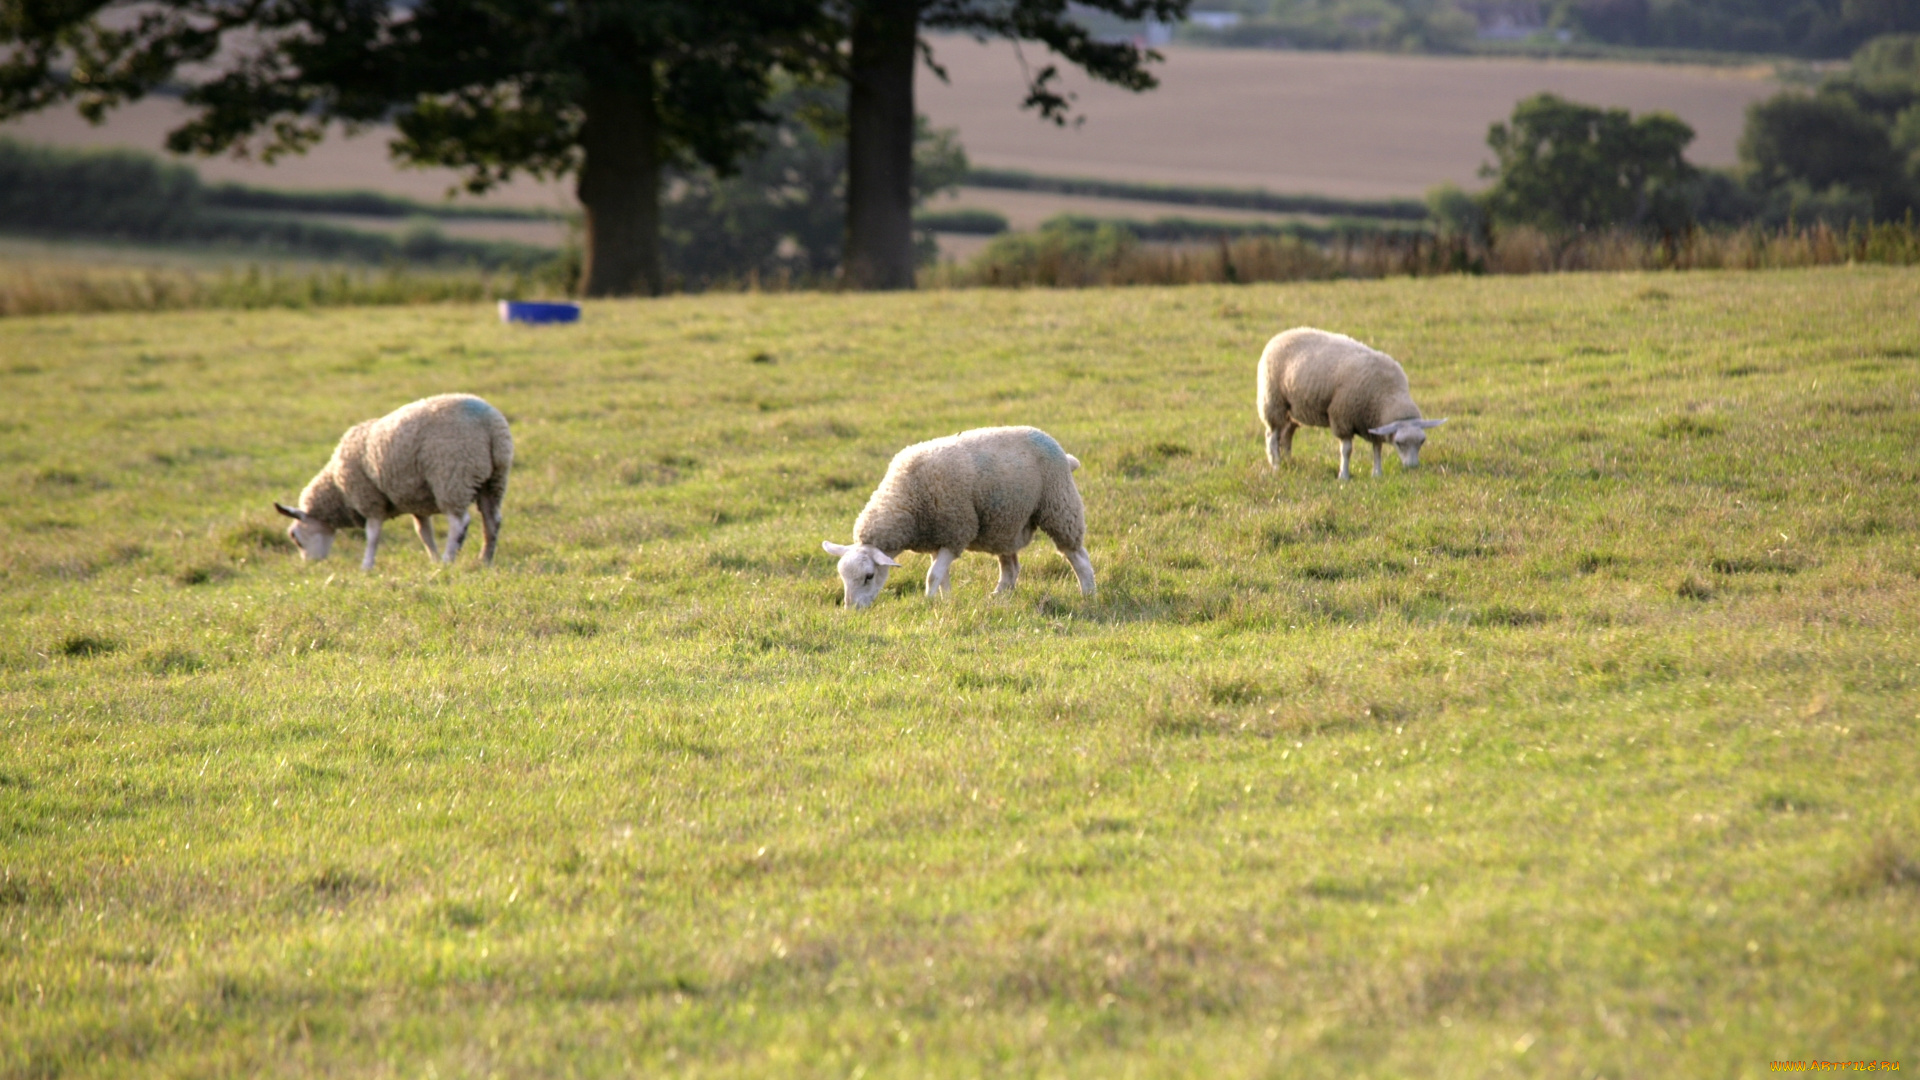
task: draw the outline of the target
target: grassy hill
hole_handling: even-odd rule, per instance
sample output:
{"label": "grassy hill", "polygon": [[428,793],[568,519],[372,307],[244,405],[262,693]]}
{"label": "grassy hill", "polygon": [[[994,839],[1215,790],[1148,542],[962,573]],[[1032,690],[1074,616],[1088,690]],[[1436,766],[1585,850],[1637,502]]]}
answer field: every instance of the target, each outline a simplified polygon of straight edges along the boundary
{"label": "grassy hill", "polygon": [[[1744,274],[1595,275],[1078,292],[936,292],[910,296],[724,295],[591,305],[576,327],[504,329],[480,306],[4,319],[0,336],[0,1075],[845,1075],[1760,1076],[1773,1060],[1915,1059],[1920,995],[1920,654],[1919,273],[1863,268]],[[1101,594],[1086,601],[1042,540],[1013,599],[991,600],[992,560],[963,558],[948,602],[918,597],[919,555],[869,613],[845,614],[822,539],[841,539],[894,450],[968,425],[1041,424],[1078,455]],[[394,529],[377,570],[297,562],[267,504],[296,494],[347,425],[428,392],[475,390],[510,415],[519,446],[498,567],[436,569]],[[1303,322],[1354,332],[1401,357],[1436,431],[1421,471],[1337,484],[1331,436],[1303,431],[1290,467],[1268,471],[1252,406],[1252,365],[1270,333]]]}

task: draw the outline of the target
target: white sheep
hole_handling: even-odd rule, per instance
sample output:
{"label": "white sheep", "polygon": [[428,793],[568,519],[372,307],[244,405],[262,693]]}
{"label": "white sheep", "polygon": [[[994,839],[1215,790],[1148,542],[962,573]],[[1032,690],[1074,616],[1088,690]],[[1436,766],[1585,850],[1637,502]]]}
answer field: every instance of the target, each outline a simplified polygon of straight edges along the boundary
{"label": "white sheep", "polygon": [[885,475],[854,524],[854,544],[823,543],[824,550],[838,557],[846,607],[867,608],[881,591],[898,554],[909,549],[935,555],[925,583],[928,597],[948,593],[950,564],[962,551],[975,550],[998,555],[1001,572],[994,594],[1013,591],[1019,574],[1018,552],[1030,542],[1036,529],[1048,534],[1075,571],[1084,596],[1095,593],[1093,568],[1084,544],[1084,506],[1071,475],[1081,464],[1050,436],[1030,426],[971,430],[907,447],[894,456]]}
{"label": "white sheep", "polygon": [[1265,347],[1257,369],[1257,407],[1266,429],[1267,457],[1274,468],[1290,455],[1294,431],[1303,426],[1330,427],[1340,442],[1340,480],[1349,480],[1353,437],[1358,434],[1373,445],[1373,476],[1381,476],[1382,441],[1392,441],[1405,468],[1417,467],[1426,431],[1446,421],[1424,419],[1411,397],[1406,373],[1391,357],[1348,336],[1300,326],[1276,335]]}
{"label": "white sheep", "polygon": [[[506,418],[482,398],[464,394],[445,394],[418,400],[380,418],[355,425],[342,436],[329,462],[301,493],[298,509],[275,503],[276,511],[295,520],[288,533],[308,561],[326,559],[337,530],[364,525],[366,538],[362,569],[372,569],[384,519],[412,513],[417,531],[430,556],[451,564],[462,547],[470,522],[469,507],[477,504],[484,530],[483,562],[492,563],[501,521],[501,510],[514,449]],[[444,552],[437,552],[431,517],[437,512],[449,517],[449,529]]]}

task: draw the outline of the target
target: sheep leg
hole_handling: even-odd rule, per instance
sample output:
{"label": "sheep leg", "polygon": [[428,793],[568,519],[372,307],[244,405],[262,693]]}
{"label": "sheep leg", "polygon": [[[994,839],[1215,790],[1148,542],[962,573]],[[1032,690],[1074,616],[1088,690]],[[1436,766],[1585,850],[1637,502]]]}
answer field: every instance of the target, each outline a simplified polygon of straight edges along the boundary
{"label": "sheep leg", "polygon": [[483,529],[483,544],[482,559],[484,564],[491,565],[494,555],[501,523],[501,499],[483,490],[477,501],[477,508],[479,512]]}
{"label": "sheep leg", "polygon": [[1014,592],[1020,572],[1018,553],[998,555],[1001,571],[999,580],[994,590],[995,595]]}
{"label": "sheep leg", "polygon": [[931,597],[943,596],[949,592],[950,578],[950,566],[958,554],[951,549],[941,548],[937,553],[926,579],[926,596]]}
{"label": "sheep leg", "polygon": [[438,547],[430,514],[414,514],[416,531],[431,558],[438,558]]}
{"label": "sheep leg", "polygon": [[470,511],[463,509],[457,512],[449,513],[449,529],[442,561],[449,564],[455,561],[461,549],[471,522]]}
{"label": "sheep leg", "polygon": [[369,570],[373,569],[383,521],[379,518],[367,518],[365,526],[366,542],[362,565],[362,570]]}
{"label": "sheep leg", "polygon": [[1383,448],[1381,443],[1376,442],[1372,444],[1373,460],[1373,470],[1372,474],[1375,478],[1382,476],[1382,458]]}
{"label": "sheep leg", "polygon": [[1353,440],[1351,435],[1340,440],[1340,464],[1338,480],[1345,481],[1350,480],[1350,462]]}
{"label": "sheep leg", "polygon": [[1287,416],[1278,427],[1269,427],[1267,434],[1267,455],[1271,466],[1277,468],[1285,460],[1290,459],[1293,437],[1300,425]]}
{"label": "sheep leg", "polygon": [[1089,555],[1085,548],[1081,547],[1073,551],[1063,553],[1078,578],[1083,596],[1092,597],[1095,593],[1095,583],[1094,572]]}

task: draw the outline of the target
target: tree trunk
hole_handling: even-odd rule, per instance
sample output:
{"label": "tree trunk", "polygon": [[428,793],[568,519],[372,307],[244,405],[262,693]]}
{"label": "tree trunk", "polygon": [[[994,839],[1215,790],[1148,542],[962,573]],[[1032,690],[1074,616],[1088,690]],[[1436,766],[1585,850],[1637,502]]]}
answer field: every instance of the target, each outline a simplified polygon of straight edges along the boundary
{"label": "tree trunk", "polygon": [[582,291],[588,296],[658,295],[663,288],[660,248],[660,120],[653,94],[651,67],[643,62],[636,86],[588,90],[580,142],[585,156],[577,184],[577,194],[584,208],[585,244]]}
{"label": "tree trunk", "polygon": [[918,0],[858,0],[852,18],[848,116],[847,236],[844,273],[846,284],[859,289],[910,289],[914,284],[911,171],[914,134],[914,76],[917,58]]}

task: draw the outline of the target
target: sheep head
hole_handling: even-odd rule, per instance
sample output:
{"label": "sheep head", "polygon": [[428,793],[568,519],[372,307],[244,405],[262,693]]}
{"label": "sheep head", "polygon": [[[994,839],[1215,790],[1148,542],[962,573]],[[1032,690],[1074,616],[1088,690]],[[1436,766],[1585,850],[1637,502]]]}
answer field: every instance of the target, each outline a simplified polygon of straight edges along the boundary
{"label": "sheep head", "polygon": [[1401,420],[1369,430],[1370,434],[1392,443],[1405,468],[1415,468],[1419,466],[1419,452],[1426,439],[1426,430],[1440,425],[1446,422],[1445,418],[1434,420],[1414,418]]}
{"label": "sheep head", "polygon": [[844,605],[850,608],[863,609],[870,606],[884,587],[890,568],[900,566],[897,561],[876,547],[864,544],[844,545],[825,540],[822,546],[825,551],[839,558],[838,570],[843,583]]}
{"label": "sheep head", "polygon": [[329,556],[336,530],[319,521],[304,511],[275,502],[273,507],[282,515],[293,519],[293,523],[288,529],[288,535],[300,550],[305,561],[321,561]]}

